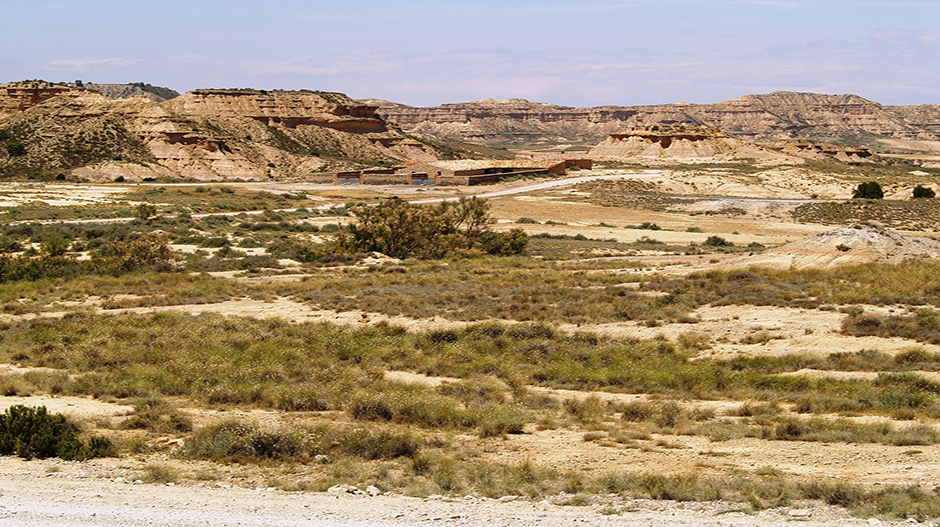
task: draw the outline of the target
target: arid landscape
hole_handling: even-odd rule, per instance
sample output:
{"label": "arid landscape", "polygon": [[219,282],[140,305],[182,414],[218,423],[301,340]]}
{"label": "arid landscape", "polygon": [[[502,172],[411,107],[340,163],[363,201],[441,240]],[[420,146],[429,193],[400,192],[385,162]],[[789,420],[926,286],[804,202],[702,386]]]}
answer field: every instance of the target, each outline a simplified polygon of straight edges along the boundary
{"label": "arid landscape", "polygon": [[[0,449],[0,525],[754,525],[934,524],[940,517],[940,229],[937,107],[887,107],[857,97],[775,93],[714,104],[576,110],[521,101],[468,103],[424,109],[324,92],[202,89],[182,95],[147,84],[80,86],[30,82],[0,85],[0,410]],[[70,450],[42,451],[14,438],[11,412],[23,405],[66,416]],[[418,166],[445,170],[513,170],[482,185],[403,184]],[[366,176],[381,169],[388,181],[368,185]]]}

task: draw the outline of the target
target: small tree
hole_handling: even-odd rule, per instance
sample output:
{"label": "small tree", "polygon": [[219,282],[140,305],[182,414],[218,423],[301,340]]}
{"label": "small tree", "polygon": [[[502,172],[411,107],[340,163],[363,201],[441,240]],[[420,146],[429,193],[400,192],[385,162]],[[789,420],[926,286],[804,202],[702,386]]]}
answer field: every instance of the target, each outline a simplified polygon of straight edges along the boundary
{"label": "small tree", "polygon": [[338,248],[346,252],[378,252],[397,258],[442,258],[454,253],[469,252],[479,252],[497,255],[517,254],[523,251],[527,242],[526,234],[518,228],[505,233],[494,233],[489,227],[494,221],[489,215],[487,202],[478,198],[462,199],[456,202],[445,202],[435,205],[416,205],[396,198],[387,200],[376,206],[360,206],[353,209],[358,219],[356,223],[349,226],[348,235],[338,238]]}
{"label": "small tree", "polygon": [[148,233],[133,239],[121,241],[114,241],[100,248],[92,257],[92,262],[99,272],[118,275],[130,272],[143,270],[164,272],[174,270],[176,262],[172,251],[168,245],[169,240],[163,234],[155,233]]}
{"label": "small tree", "polygon": [[47,238],[41,242],[41,248],[43,252],[52,257],[63,256],[68,252],[71,245],[71,241],[60,235],[58,235]]}
{"label": "small tree", "polygon": [[935,198],[935,191],[929,187],[925,187],[921,185],[917,185],[913,190],[913,198]]}
{"label": "small tree", "polygon": [[140,203],[135,207],[134,212],[135,217],[149,222],[152,217],[156,215],[157,211],[156,206],[152,204],[148,203]]}
{"label": "small tree", "polygon": [[853,194],[853,199],[884,199],[884,193],[880,184],[874,181],[870,181],[868,182],[860,183]]}

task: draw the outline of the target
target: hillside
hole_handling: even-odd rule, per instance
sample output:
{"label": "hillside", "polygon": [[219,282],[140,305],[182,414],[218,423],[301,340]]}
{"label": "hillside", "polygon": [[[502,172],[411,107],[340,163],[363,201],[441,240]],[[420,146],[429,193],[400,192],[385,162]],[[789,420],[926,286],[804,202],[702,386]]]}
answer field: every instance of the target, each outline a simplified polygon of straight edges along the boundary
{"label": "hillside", "polygon": [[172,99],[181,95],[176,91],[166,87],[154,86],[140,82],[135,83],[123,84],[108,84],[86,83],[83,86],[87,89],[96,91],[110,98],[117,99],[125,99],[135,97],[145,97],[156,102],[161,102]]}
{"label": "hillside", "polygon": [[[376,107],[358,103],[343,94],[311,91],[197,90],[161,103],[151,97],[120,98],[123,89],[94,90],[37,82],[0,85],[0,145],[0,174],[7,176],[43,176],[68,172],[87,178],[183,177],[201,179],[274,179],[300,177],[323,171],[370,166],[388,166],[406,160],[435,160],[445,155],[439,149],[406,135],[375,114]],[[460,154],[451,149],[450,156]]]}
{"label": "hillside", "polygon": [[828,95],[809,93],[776,92],[762,95],[748,95],[724,102],[706,105],[683,103],[644,106],[577,108],[538,103],[515,99],[500,102],[491,99],[474,102],[447,104],[431,108],[417,108],[391,103],[379,104],[379,115],[407,129],[444,136],[479,141],[494,145],[523,145],[539,147],[592,146],[606,139],[609,134],[627,129],[657,125],[703,125],[719,129],[739,139],[754,141],[809,140],[869,147],[879,152],[940,149],[940,134],[940,105],[900,107],[885,106],[854,95]]}

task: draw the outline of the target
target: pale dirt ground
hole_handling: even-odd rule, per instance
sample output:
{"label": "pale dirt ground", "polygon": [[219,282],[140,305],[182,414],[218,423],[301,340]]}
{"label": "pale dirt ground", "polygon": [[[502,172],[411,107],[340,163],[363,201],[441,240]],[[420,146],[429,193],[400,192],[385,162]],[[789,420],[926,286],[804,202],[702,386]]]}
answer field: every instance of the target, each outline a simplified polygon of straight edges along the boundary
{"label": "pale dirt ground", "polygon": [[[177,487],[133,484],[148,459],[129,457],[80,463],[0,458],[0,525],[418,525],[447,523],[469,525],[774,525],[796,521],[801,525],[869,525],[867,520],[848,519],[843,511],[815,504],[804,510],[768,510],[756,515],[723,512],[740,507],[732,503],[678,504],[645,500],[611,505],[637,510],[608,517],[597,512],[603,505],[568,507],[524,501],[506,503],[474,499],[424,501],[397,496],[375,497],[255,490],[264,480],[250,468],[179,463],[185,473],[211,469],[223,473],[216,483],[186,477]],[[918,447],[766,441],[750,438],[716,442],[698,436],[655,436],[631,446],[583,440],[584,429],[560,428],[552,430],[527,430],[527,434],[492,440],[491,459],[512,463],[524,460],[582,470],[588,474],[619,468],[639,472],[723,474],[772,467],[784,474],[870,484],[919,484],[929,489],[940,485],[940,445]],[[677,244],[700,243],[712,233],[744,246],[754,240],[769,246],[814,236],[828,227],[793,223],[785,213],[791,205],[768,198],[805,199],[809,191],[841,199],[834,178],[820,176],[793,178],[796,169],[782,168],[753,181],[708,175],[696,178],[684,173],[664,173],[662,185],[677,192],[764,198],[726,201],[717,206],[742,206],[746,215],[730,217],[603,207],[565,200],[566,188],[491,199],[492,210],[502,229],[521,227],[531,233],[544,232],[633,241],[642,236]],[[752,306],[705,307],[692,314],[700,322],[653,327],[632,323],[562,326],[564,331],[587,331],[611,337],[675,338],[686,332],[706,333],[713,344],[702,356],[775,355],[790,353],[825,354],[873,349],[892,354],[917,346],[936,353],[940,348],[900,339],[846,337],[837,333],[845,315],[840,312]],[[466,323],[437,318],[421,320],[359,312],[335,313],[285,299],[263,301],[240,299],[215,304],[104,310],[92,298],[81,305],[62,306],[111,313],[168,310],[275,318],[299,322],[322,321],[360,326],[385,321],[413,331],[462,327]],[[0,398],[0,410],[12,404],[44,405],[89,424],[101,419],[120,420],[131,407],[86,398],[36,396]],[[727,257],[667,255],[650,255],[648,272],[686,273],[725,265]],[[259,410],[221,412],[183,408],[200,425],[240,417],[265,425],[287,424],[304,417]],[[375,191],[401,193],[401,189],[331,188],[292,182],[279,187],[283,190],[302,190],[331,199],[374,195]],[[721,416],[741,403],[726,401],[684,401],[688,405],[713,409]],[[399,382],[443,383],[451,380],[429,378],[406,372],[389,373]],[[781,337],[762,344],[743,345],[739,340],[762,331]],[[81,200],[110,199],[114,187],[93,187]],[[532,388],[560,399],[587,397],[589,393]],[[569,223],[556,226],[513,223],[522,216]],[[650,221],[672,231],[642,231],[622,227]],[[597,393],[604,401],[623,402],[641,398],[633,395]],[[61,316],[62,311],[18,316],[0,315],[5,323],[36,316]],[[426,194],[449,197],[466,189],[441,189]],[[45,197],[45,189],[36,187],[34,196],[18,194],[19,201]],[[805,370],[793,374],[836,377],[843,374]],[[0,374],[22,372],[11,365],[0,365]],[[702,233],[685,233],[688,227],[701,227]],[[254,188],[271,190],[271,184],[258,184]],[[525,182],[512,182],[499,188],[511,188]],[[923,371],[922,375],[933,380],[938,375]],[[618,228],[596,226],[603,221]]]}
{"label": "pale dirt ground", "polygon": [[[495,527],[532,526],[565,527],[573,525],[638,527],[656,525],[685,526],[738,526],[771,527],[794,521],[808,527],[835,525],[851,527],[875,524],[869,521],[849,517],[841,510],[831,507],[769,509],[756,514],[737,512],[741,505],[721,502],[699,503],[676,503],[651,500],[609,501],[601,497],[599,504],[579,507],[554,505],[551,501],[497,500],[468,497],[448,499],[421,499],[396,496],[368,496],[343,493],[289,493],[263,487],[245,487],[199,483],[176,486],[137,484],[133,479],[137,469],[131,462],[123,466],[110,466],[99,461],[76,464],[52,460],[28,462],[4,457],[0,464],[0,526],[21,527],[105,527],[120,526],[175,527],[183,525],[195,527],[286,527],[290,526],[335,527],[458,525],[473,527]],[[875,525],[908,525],[904,522],[880,522]],[[600,514],[604,508],[619,514]]]}

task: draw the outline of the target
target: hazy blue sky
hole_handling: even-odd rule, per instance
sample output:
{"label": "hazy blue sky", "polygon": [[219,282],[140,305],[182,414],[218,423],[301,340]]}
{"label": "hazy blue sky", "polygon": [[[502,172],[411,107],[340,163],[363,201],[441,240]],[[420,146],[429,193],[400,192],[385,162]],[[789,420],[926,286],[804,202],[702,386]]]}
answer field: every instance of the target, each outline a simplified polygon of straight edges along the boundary
{"label": "hazy blue sky", "polygon": [[652,104],[684,101],[708,104],[746,94],[785,90],[856,94],[886,104],[940,103],[940,0],[885,1],[845,0],[510,0],[438,1],[162,0],[3,0],[0,12],[0,82],[33,78],[119,83],[141,81],[185,91],[202,87],[303,88],[345,92],[356,98],[383,98],[416,106],[488,98],[519,98],[575,106]]}

